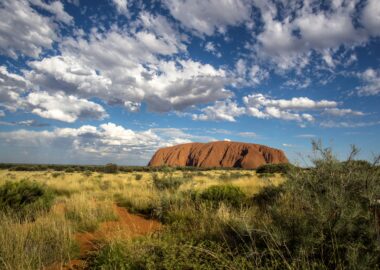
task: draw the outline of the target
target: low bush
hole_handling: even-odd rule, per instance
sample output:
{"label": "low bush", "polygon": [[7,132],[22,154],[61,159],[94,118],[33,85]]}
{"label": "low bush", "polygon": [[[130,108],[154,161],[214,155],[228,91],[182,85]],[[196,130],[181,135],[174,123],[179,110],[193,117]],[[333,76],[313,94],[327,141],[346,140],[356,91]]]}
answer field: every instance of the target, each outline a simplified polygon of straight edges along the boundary
{"label": "low bush", "polygon": [[137,198],[132,198],[125,196],[122,194],[114,194],[114,199],[117,205],[126,208],[129,212],[133,213],[137,213],[145,216],[149,218],[151,218],[155,216],[156,210],[157,209],[156,204],[149,200],[144,200]]}
{"label": "low bush", "polygon": [[256,169],[256,173],[262,174],[260,173],[281,173],[285,174],[289,172],[292,168],[293,167],[291,164],[283,163],[281,164],[269,164],[263,165],[259,167]]}
{"label": "low bush", "polygon": [[158,189],[159,190],[176,190],[184,183],[190,180],[191,179],[179,177],[173,176],[173,174],[171,173],[165,173],[161,178],[157,173],[153,173],[152,176],[153,183],[154,187]]}
{"label": "low bush", "polygon": [[197,197],[202,200],[210,202],[215,206],[220,206],[218,205],[222,202],[228,205],[230,205],[236,207],[240,206],[244,201],[245,197],[245,195],[241,190],[240,188],[235,186],[229,185],[216,185],[208,188],[201,192]]}
{"label": "low bush", "polygon": [[71,173],[75,172],[75,169],[73,168],[68,168],[64,170],[66,173]]}
{"label": "low bush", "polygon": [[225,181],[233,180],[245,177],[249,177],[253,176],[249,173],[236,172],[232,172],[228,173],[227,172],[220,174],[218,178]]}
{"label": "low bush", "polygon": [[105,165],[103,170],[104,170],[105,173],[117,173],[118,171],[118,167],[117,165],[112,163],[109,163]]}
{"label": "low bush", "polygon": [[88,170],[87,170],[82,173],[85,177],[89,177],[94,173]]}
{"label": "low bush", "polygon": [[53,192],[46,187],[36,182],[28,181],[25,180],[20,182],[7,182],[2,186],[0,188],[0,211],[8,213],[17,217],[21,219],[34,219],[39,212],[43,211],[47,211],[51,208],[54,198]]}
{"label": "low bush", "polygon": [[140,180],[144,177],[143,176],[142,174],[135,174],[134,177],[135,175],[135,180],[139,181]]}
{"label": "low bush", "polygon": [[253,196],[252,201],[254,203],[258,205],[259,207],[264,208],[271,206],[276,202],[284,191],[284,187],[280,186],[269,185],[262,188],[259,193]]}
{"label": "low bush", "polygon": [[116,242],[104,244],[98,253],[94,253],[88,260],[88,265],[89,269],[151,269],[167,269],[169,270],[180,269],[236,269],[226,264],[225,255],[218,252],[221,250],[215,250],[211,251],[209,246],[211,243],[196,244],[190,241],[179,241],[175,237],[166,239],[159,239],[151,238],[136,240],[130,243]]}
{"label": "low bush", "polygon": [[369,165],[354,162],[350,159],[346,162],[341,162],[335,158],[330,148],[323,148],[320,143],[313,144],[317,157],[313,161],[315,166],[308,170],[296,170],[287,174],[288,179],[279,190],[273,187],[262,191],[256,198],[257,202],[272,204],[270,208],[266,208],[266,222],[259,226],[255,235],[256,245],[261,253],[271,250],[278,250],[278,255],[269,257],[268,260],[282,262],[282,266],[291,265],[297,269],[313,268],[318,269],[378,269],[380,261],[379,225],[371,205],[375,198],[379,198],[380,192],[380,174],[374,171],[374,165],[365,170],[361,170],[355,165],[365,166]]}
{"label": "low bush", "polygon": [[64,176],[64,173],[60,172],[52,172],[52,174],[51,174],[53,178],[58,178],[56,177]]}
{"label": "low bush", "polygon": [[184,179],[177,177],[173,178],[168,178],[154,179],[154,181],[153,182],[155,187],[159,190],[163,190],[168,189],[175,190],[179,188],[185,181]]}

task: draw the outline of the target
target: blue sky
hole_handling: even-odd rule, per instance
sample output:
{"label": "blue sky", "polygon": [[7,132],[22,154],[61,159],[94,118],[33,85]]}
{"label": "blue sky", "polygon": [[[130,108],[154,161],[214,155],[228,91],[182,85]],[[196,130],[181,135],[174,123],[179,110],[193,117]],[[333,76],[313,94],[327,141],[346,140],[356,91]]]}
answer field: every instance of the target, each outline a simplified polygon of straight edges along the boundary
{"label": "blue sky", "polygon": [[347,156],[351,143],[362,149],[358,157],[369,160],[380,151],[378,136],[380,129],[380,1],[374,0],[291,1],[237,0],[134,0],[87,1],[83,0],[51,1],[36,0],[0,1],[0,147],[0,162],[103,164],[109,162],[132,165],[145,165],[157,148],[181,143],[227,140],[257,143],[282,149],[294,163],[305,164],[311,156],[311,139],[321,139],[326,146],[331,146],[341,160]]}

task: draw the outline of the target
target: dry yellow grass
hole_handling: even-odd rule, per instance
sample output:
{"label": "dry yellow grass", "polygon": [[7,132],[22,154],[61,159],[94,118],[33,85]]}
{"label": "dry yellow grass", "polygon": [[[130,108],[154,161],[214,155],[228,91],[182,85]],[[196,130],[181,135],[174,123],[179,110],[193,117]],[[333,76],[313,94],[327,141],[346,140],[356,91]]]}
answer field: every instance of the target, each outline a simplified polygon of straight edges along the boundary
{"label": "dry yellow grass", "polygon": [[[100,173],[92,173],[89,177],[82,173],[48,172],[10,172],[6,170],[0,170],[0,185],[7,181],[20,181],[24,179],[34,180],[45,184],[58,192],[64,194],[84,193],[91,194],[92,198],[111,199],[117,193],[126,195],[129,197],[136,197],[136,201],[145,198],[152,200],[156,199],[158,195],[152,184],[152,173],[147,172],[131,173],[106,174]],[[182,185],[179,190],[183,191],[192,189],[201,190],[213,185],[229,184],[238,186],[248,195],[252,195],[258,192],[264,186],[270,184],[277,185],[283,181],[282,175],[278,174],[267,177],[259,177],[254,171],[244,170],[229,171],[215,170],[201,172],[201,176],[196,172],[192,173],[193,179]],[[234,173],[243,175],[239,177],[227,179],[222,179],[224,174],[234,174]],[[172,173],[173,177],[182,177],[183,173],[179,170]],[[136,180],[136,174],[143,176],[140,180]],[[157,173],[159,177],[163,177],[163,173]]]}
{"label": "dry yellow grass", "polygon": [[[42,183],[54,190],[57,195],[54,206],[50,212],[43,214],[36,221],[24,223],[6,216],[0,217],[0,269],[38,269],[50,264],[55,261],[62,261],[69,260],[73,250],[74,240],[72,236],[75,231],[94,231],[101,221],[116,219],[112,205],[119,197],[138,210],[158,207],[161,199],[181,197],[181,193],[191,190],[202,190],[214,185],[221,185],[228,184],[240,187],[247,196],[251,196],[259,191],[264,186],[270,184],[278,185],[284,180],[279,174],[263,177],[259,177],[254,171],[234,170],[229,171],[215,170],[199,172],[185,172],[177,171],[166,173],[167,176],[192,179],[183,183],[177,191],[167,190],[159,190],[154,186],[152,173],[146,172],[139,172],[111,174],[95,173],[74,173],[47,171],[27,172],[20,172],[0,170],[0,186],[7,181],[20,181],[25,179]],[[225,221],[243,218],[245,212],[233,211],[221,203],[216,214],[221,221]],[[162,171],[156,174],[161,178],[166,175]],[[203,211],[190,208],[187,211]],[[185,209],[179,209],[178,215],[182,213]]]}

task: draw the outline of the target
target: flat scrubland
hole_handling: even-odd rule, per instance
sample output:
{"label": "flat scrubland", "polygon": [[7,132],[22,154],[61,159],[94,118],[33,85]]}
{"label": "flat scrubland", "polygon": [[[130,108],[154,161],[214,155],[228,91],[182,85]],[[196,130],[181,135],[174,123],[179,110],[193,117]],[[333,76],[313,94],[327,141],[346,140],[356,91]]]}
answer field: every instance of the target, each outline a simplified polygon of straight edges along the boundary
{"label": "flat scrubland", "polygon": [[285,173],[277,173],[273,169],[254,171],[237,170],[181,171],[168,168],[153,172],[129,172],[107,173],[86,171],[82,172],[46,171],[0,171],[0,269],[85,269],[378,269],[380,264],[379,210],[380,206],[380,176],[378,165],[350,159],[346,162],[338,162],[329,150],[316,147],[320,152],[319,158],[314,160],[314,167],[306,170],[291,166]]}

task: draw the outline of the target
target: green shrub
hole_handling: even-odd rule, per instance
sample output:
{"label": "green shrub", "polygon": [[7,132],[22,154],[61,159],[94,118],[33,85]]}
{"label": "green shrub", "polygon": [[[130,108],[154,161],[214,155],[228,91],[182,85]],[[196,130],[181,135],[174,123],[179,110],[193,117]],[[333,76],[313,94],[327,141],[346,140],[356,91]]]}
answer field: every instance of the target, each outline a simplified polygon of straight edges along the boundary
{"label": "green shrub", "polygon": [[198,197],[202,200],[210,202],[215,206],[218,206],[220,202],[236,207],[241,205],[244,201],[245,197],[245,195],[241,190],[240,188],[235,186],[229,185],[216,185],[208,188],[201,192]]}
{"label": "green shrub", "polygon": [[278,251],[278,255],[269,259],[283,262],[283,266],[290,264],[299,269],[308,268],[314,265],[319,269],[378,269],[380,262],[379,226],[370,204],[380,195],[380,174],[371,166],[366,170],[358,169],[357,165],[362,168],[364,164],[351,161],[343,162],[338,161],[329,148],[325,149],[319,144],[314,144],[314,148],[319,155],[314,161],[314,167],[308,170],[297,170],[291,172],[287,175],[288,179],[283,185],[280,197],[277,190],[266,190],[255,200],[270,201],[277,197],[272,206],[267,211],[266,217],[268,220],[257,231],[255,237],[256,241],[255,245],[260,247],[259,252],[265,252],[272,249]]}
{"label": "green shrub", "polygon": [[155,216],[156,206],[149,202],[145,204],[138,204],[134,203],[134,201],[127,197],[121,194],[115,194],[114,198],[118,206],[124,207],[124,208],[128,209],[129,212],[133,213],[137,213],[145,216],[149,218],[151,218]]}
{"label": "green shrub", "polygon": [[181,174],[183,174],[183,178],[185,179],[192,180],[194,178],[194,174],[193,173],[188,171],[185,171]]}
{"label": "green shrub", "polygon": [[120,269],[121,270],[134,269],[130,267],[130,263],[126,254],[126,248],[121,244],[117,243],[115,244],[109,244],[102,247],[98,252],[90,254],[90,255],[87,259],[87,269],[102,270]]}
{"label": "green shrub", "polygon": [[107,173],[117,173],[118,171],[118,167],[117,165],[112,163],[109,163],[105,165],[104,168],[104,172]]}
{"label": "green shrub", "polygon": [[[157,173],[153,173],[152,176],[153,185],[159,190],[167,190],[165,189],[175,190],[179,188],[182,184],[190,180],[189,178],[175,177],[172,172],[168,172],[166,171],[161,178]],[[169,170],[172,168],[168,167],[164,167]]]}
{"label": "green shrub", "polygon": [[87,260],[89,269],[110,269],[118,269],[122,270],[131,269],[166,269],[170,270],[181,269],[235,269],[226,266],[224,258],[225,254],[220,254],[218,250],[211,252],[206,244],[199,244],[195,247],[191,241],[185,241],[181,242],[176,239],[171,237],[166,239],[159,239],[151,238],[135,240],[131,243],[115,242],[117,243],[108,243],[101,248],[98,253],[93,253],[91,257]]}
{"label": "green shrub", "polygon": [[53,178],[56,178],[60,176],[63,176],[64,174],[60,172],[54,172],[51,174]]}
{"label": "green shrub", "polygon": [[281,173],[285,174],[289,172],[292,168],[293,167],[291,164],[283,163],[281,164],[266,164],[261,166],[256,169],[256,173]]}
{"label": "green shrub", "polygon": [[271,177],[273,177],[276,175],[273,173],[259,173],[258,175],[257,173],[258,178],[263,179],[267,179]]}
{"label": "green shrub", "polygon": [[46,187],[38,183],[24,180],[20,182],[7,182],[2,186],[0,188],[0,211],[3,211],[12,215],[14,215],[21,219],[25,219],[29,218],[34,219],[37,214],[41,211],[47,211],[51,208],[54,198],[53,192]]}
{"label": "green shrub", "polygon": [[348,161],[341,162],[343,166],[348,166],[353,169],[358,170],[373,170],[375,166],[374,166],[369,162],[365,160],[348,160]]}
{"label": "green shrub", "polygon": [[226,172],[222,174],[220,174],[218,178],[221,180],[227,181],[241,178],[245,177],[249,177],[252,175],[249,173],[236,172],[232,172],[228,173]]}
{"label": "green shrub", "polygon": [[159,190],[163,190],[167,189],[174,190],[178,189],[186,180],[182,178],[176,177],[173,177],[169,178],[154,178],[153,181],[154,186]]}
{"label": "green shrub", "polygon": [[75,172],[75,169],[70,167],[71,168],[66,168],[64,171],[67,173],[71,173]]}
{"label": "green shrub", "polygon": [[135,174],[135,180],[139,181],[140,180],[144,177],[143,176],[142,174]]}
{"label": "green shrub", "polygon": [[267,208],[265,207],[271,206],[276,202],[284,191],[284,187],[280,186],[269,185],[262,188],[259,193],[255,195],[252,199],[253,202],[262,208]]}
{"label": "green shrub", "polygon": [[93,172],[92,172],[88,170],[87,170],[82,173],[82,174],[87,177],[90,177],[91,176]]}

